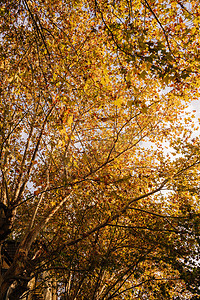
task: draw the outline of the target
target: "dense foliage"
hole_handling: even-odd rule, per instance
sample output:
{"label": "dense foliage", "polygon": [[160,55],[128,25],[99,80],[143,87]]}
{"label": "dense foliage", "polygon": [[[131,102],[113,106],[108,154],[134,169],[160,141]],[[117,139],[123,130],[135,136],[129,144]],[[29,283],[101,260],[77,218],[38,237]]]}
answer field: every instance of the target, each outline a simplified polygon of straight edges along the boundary
{"label": "dense foliage", "polygon": [[[24,292],[29,293],[27,285],[31,278],[43,278],[41,274],[47,274],[56,282],[58,295],[70,300],[145,299],[198,299],[200,292],[198,288],[199,276],[198,264],[199,242],[199,165],[200,161],[199,138],[194,133],[197,129],[191,113],[186,114],[185,109],[189,103],[199,98],[199,84],[200,46],[199,35],[200,9],[198,1],[108,0],[48,0],[29,1],[2,1],[0,11],[1,18],[0,39],[1,55],[0,74],[1,79],[0,94],[0,152],[1,166],[0,241],[2,250],[6,241],[13,240],[19,243],[14,259],[5,272],[0,275],[0,299],[18,299]],[[38,288],[44,289],[46,277],[43,285],[41,280]]]}

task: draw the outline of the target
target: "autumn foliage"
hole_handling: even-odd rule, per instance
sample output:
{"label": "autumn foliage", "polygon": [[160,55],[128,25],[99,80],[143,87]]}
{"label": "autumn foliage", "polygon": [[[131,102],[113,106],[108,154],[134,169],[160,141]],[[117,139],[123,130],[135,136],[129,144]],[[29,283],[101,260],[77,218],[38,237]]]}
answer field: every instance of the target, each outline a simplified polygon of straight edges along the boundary
{"label": "autumn foliage", "polygon": [[[4,272],[0,269],[0,300],[17,299],[34,291],[28,290],[28,282],[33,278],[41,278],[45,271],[56,282],[58,298],[63,292],[66,300],[151,299],[199,299],[199,216],[199,171],[200,155],[197,123],[192,113],[186,113],[186,107],[194,100],[199,99],[199,85],[200,45],[199,37],[200,9],[198,1],[183,1],[77,0],[27,1],[2,1],[0,10],[1,20],[0,45],[1,49],[0,78],[0,158],[1,162],[0,237],[2,254],[6,241],[13,240],[19,243],[13,260]],[[44,289],[45,283],[40,282],[37,289]]]}

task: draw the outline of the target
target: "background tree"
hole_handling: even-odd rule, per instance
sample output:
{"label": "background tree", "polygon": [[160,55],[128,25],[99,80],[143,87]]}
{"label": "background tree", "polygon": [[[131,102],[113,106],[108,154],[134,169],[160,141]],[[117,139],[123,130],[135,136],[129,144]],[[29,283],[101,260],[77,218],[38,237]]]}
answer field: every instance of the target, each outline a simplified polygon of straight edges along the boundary
{"label": "background tree", "polygon": [[[0,278],[1,293],[0,299],[5,299],[9,289],[10,298],[22,295],[27,288],[27,282],[48,270],[58,282],[58,294],[64,287],[66,299],[119,299],[136,297],[140,299],[163,299],[190,298],[199,292],[197,282],[199,276],[195,267],[199,244],[199,186],[199,140],[190,138],[195,128],[190,115],[183,115],[188,102],[199,98],[199,39],[198,35],[199,17],[199,7],[196,0],[186,4],[176,1],[139,2],[121,1],[38,1],[4,2],[1,7],[1,105],[1,150],[1,208],[0,232],[1,246],[9,238],[20,242],[11,266]],[[174,150],[174,158],[166,153],[166,143]]]}

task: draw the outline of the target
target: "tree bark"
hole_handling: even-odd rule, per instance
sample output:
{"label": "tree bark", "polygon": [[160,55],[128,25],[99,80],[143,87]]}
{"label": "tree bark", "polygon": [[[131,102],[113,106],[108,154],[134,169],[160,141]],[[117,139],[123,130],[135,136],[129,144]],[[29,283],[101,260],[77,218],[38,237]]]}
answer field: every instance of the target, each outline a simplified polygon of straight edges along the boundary
{"label": "tree bark", "polygon": [[13,210],[8,208],[8,207],[1,202],[0,203],[0,242],[3,242],[8,236],[11,232],[13,223]]}

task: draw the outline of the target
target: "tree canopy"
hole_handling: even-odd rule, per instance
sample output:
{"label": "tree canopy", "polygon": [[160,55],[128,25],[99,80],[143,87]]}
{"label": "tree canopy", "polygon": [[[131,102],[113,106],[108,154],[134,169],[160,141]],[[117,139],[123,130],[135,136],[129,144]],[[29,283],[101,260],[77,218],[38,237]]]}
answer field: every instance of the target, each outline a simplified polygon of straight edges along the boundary
{"label": "tree canopy", "polygon": [[[1,21],[0,44],[1,50],[0,79],[0,159],[1,163],[0,236],[1,253],[0,300],[17,299],[29,293],[28,282],[46,272],[56,281],[58,296],[66,300],[151,299],[198,299],[200,292],[198,285],[199,277],[199,191],[200,140],[194,133],[198,129],[192,113],[186,113],[186,107],[193,101],[199,99],[199,88],[200,42],[199,37],[200,9],[198,1],[159,0],[155,1],[107,0],[45,0],[31,1],[2,1],[0,9]],[[3,273],[3,250],[8,240],[17,242],[18,247],[13,260]],[[43,289],[45,285],[42,281],[37,289]]]}

